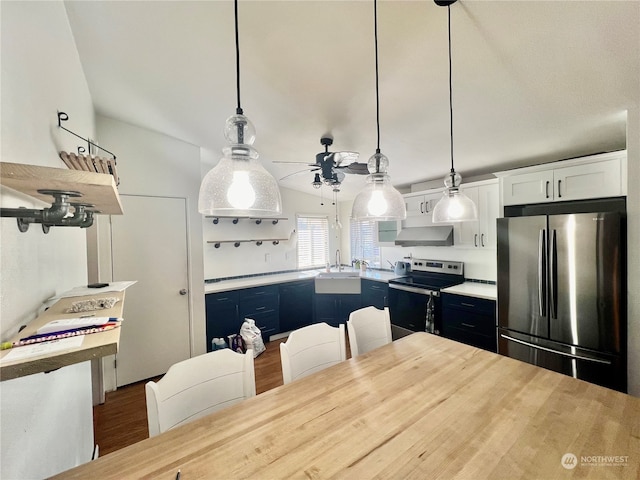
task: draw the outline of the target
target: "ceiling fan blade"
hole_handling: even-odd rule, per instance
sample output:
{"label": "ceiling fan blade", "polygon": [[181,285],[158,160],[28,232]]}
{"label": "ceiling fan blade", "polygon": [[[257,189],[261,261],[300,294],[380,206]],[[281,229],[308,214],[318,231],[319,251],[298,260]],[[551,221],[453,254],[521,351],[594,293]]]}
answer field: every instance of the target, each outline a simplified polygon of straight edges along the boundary
{"label": "ceiling fan blade", "polygon": [[319,170],[319,168],[316,168],[312,169],[306,169],[300,170],[296,172],[289,174],[279,179],[279,181],[280,181],[292,176],[297,175],[301,173],[313,172]]}
{"label": "ceiling fan blade", "polygon": [[369,173],[367,164],[354,162],[350,164],[343,167],[335,167],[339,168],[346,173],[350,174],[363,175],[368,175]]}
{"label": "ceiling fan blade", "polygon": [[273,161],[271,162],[275,164],[279,164],[300,165],[306,165],[312,167],[317,166],[316,164],[312,164],[308,162],[302,162],[304,161],[298,162],[278,161]]}
{"label": "ceiling fan blade", "polygon": [[335,152],[334,151],[333,156],[334,161],[338,166],[342,163],[349,163],[357,161],[359,157],[359,152],[343,151]]}

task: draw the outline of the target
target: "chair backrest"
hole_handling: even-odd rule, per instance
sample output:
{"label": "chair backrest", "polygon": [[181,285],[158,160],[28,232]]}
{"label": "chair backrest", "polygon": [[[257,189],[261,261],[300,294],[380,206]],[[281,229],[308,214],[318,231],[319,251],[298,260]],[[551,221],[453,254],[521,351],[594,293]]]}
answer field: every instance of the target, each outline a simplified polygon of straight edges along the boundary
{"label": "chair backrest", "polygon": [[347,325],[347,329],[349,338],[351,354],[352,357],[362,354],[386,344],[390,343],[392,339],[390,319],[388,306],[381,310],[370,306],[351,312]]}
{"label": "chair backrest", "polygon": [[253,351],[248,349],[246,354],[237,353],[229,349],[222,349],[194,357],[172,365],[160,381],[146,383],[146,395],[149,435],[153,436],[239,402],[256,394]]}
{"label": "chair backrest", "polygon": [[286,384],[346,360],[346,350],[344,324],[340,324],[339,327],[332,327],[325,323],[317,323],[292,331],[286,342],[280,344],[280,350],[284,384]]}

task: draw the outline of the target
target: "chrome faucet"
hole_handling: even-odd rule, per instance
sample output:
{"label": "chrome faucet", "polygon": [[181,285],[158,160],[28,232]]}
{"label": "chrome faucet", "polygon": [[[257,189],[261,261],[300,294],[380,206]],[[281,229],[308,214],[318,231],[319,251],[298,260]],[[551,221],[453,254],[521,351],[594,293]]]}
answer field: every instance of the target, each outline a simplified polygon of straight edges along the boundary
{"label": "chrome faucet", "polygon": [[340,255],[340,251],[338,248],[336,251],[336,259],[335,259],[338,270],[340,273],[342,270],[341,259]]}

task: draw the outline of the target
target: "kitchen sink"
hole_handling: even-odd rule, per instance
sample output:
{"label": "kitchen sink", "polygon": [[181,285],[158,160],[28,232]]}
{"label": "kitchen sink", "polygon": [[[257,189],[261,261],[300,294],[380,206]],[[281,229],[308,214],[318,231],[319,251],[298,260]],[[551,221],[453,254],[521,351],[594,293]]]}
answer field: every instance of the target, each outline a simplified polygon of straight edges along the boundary
{"label": "kitchen sink", "polygon": [[357,271],[339,271],[341,272],[335,271],[337,272],[320,272],[316,278],[343,278],[358,277],[359,279],[360,273]]}
{"label": "kitchen sink", "polygon": [[320,272],[315,279],[315,293],[320,294],[361,294],[361,286],[359,272]]}

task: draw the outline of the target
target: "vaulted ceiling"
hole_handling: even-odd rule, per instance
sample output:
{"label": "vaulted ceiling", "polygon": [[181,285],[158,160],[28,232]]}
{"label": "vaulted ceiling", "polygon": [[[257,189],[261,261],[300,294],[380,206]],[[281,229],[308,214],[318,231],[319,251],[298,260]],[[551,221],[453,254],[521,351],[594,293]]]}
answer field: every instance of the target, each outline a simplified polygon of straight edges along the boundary
{"label": "vaulted ceiling", "polygon": [[[465,177],[523,165],[625,148],[626,108],[640,101],[640,1],[522,1],[460,0],[451,7],[455,167]],[[264,164],[278,179],[301,170],[321,151],[320,136],[329,133],[334,136],[333,150],[356,150],[365,163],[376,147],[373,1],[239,1],[239,12],[242,107],[257,129],[256,145]],[[234,113],[236,101],[233,1],[65,1],[68,16],[97,113],[154,130],[220,153],[225,143],[222,131],[226,118]],[[381,0],[378,4],[381,151],[389,157],[391,179],[397,187],[441,177],[450,169],[447,34],[447,10],[428,0],[415,1]],[[281,181],[282,186],[312,193],[312,173],[304,172]],[[342,185],[343,199],[354,195],[364,184],[364,176],[348,175]]]}

